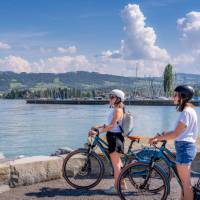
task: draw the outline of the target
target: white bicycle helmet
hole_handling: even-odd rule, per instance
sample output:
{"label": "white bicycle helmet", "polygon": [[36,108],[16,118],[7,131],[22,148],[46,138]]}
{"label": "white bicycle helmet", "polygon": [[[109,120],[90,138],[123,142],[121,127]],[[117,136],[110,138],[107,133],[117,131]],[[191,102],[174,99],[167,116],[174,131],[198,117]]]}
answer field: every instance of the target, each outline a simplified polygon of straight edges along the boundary
{"label": "white bicycle helmet", "polygon": [[125,94],[122,90],[116,89],[115,89],[111,91],[111,95],[115,95],[116,97],[121,98],[119,99],[123,102],[125,99]]}

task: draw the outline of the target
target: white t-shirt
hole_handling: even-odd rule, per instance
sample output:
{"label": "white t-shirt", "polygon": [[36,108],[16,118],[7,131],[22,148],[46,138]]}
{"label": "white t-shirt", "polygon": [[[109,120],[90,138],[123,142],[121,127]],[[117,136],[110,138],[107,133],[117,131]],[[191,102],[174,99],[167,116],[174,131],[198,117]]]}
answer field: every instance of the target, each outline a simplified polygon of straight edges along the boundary
{"label": "white t-shirt", "polygon": [[[122,121],[123,115],[120,120],[119,119],[118,123],[116,123],[112,129],[112,130],[109,131],[111,132],[121,132],[121,130],[119,126],[120,125],[122,125]],[[108,116],[107,123],[107,124],[111,124],[115,111],[114,107],[113,109],[112,107]]]}
{"label": "white t-shirt", "polygon": [[186,126],[185,130],[174,140],[177,141],[185,141],[195,143],[197,138],[198,131],[197,120],[197,115],[195,110],[191,107],[186,107],[180,114],[178,121],[184,123]]}

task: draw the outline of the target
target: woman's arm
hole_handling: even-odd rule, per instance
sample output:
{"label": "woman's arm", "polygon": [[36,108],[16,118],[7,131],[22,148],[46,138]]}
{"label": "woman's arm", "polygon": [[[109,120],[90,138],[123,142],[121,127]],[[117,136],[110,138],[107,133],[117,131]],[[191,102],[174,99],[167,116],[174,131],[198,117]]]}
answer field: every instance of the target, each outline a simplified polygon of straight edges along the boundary
{"label": "woman's arm", "polygon": [[155,136],[155,137],[150,139],[149,142],[149,143],[153,144],[151,143],[156,143],[156,142],[164,140],[168,140],[173,139],[177,137],[185,130],[186,126],[184,123],[181,122],[180,121],[174,131],[165,132],[163,135]]}
{"label": "woman's arm", "polygon": [[105,127],[107,125],[103,124],[105,125],[98,125],[91,127],[91,130],[99,129]]}

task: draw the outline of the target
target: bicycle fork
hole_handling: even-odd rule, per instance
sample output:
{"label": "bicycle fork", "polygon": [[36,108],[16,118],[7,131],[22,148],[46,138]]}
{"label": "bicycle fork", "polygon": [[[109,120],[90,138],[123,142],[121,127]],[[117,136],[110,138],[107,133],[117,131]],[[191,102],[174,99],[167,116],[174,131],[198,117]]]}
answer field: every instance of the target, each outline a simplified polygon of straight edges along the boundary
{"label": "bicycle fork", "polygon": [[144,188],[149,186],[148,182],[152,173],[152,170],[154,166],[155,162],[153,161],[154,162],[151,161],[149,165],[149,171],[148,171],[146,176],[145,179],[144,183],[138,187],[140,188],[138,189],[142,189],[140,190],[144,189],[146,189]]}

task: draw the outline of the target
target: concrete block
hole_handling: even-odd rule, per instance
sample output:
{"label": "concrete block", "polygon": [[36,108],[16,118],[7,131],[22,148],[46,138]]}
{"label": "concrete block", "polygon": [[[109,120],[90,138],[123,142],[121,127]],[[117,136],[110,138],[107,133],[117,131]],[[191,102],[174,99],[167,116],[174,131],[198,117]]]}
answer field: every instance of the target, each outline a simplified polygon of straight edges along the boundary
{"label": "concrete block", "polygon": [[61,178],[61,174],[62,158],[57,157],[41,156],[35,156],[33,157],[23,158],[10,162],[10,170],[11,168],[10,175],[10,185],[11,187],[15,187],[21,185],[28,185],[58,178]]}

